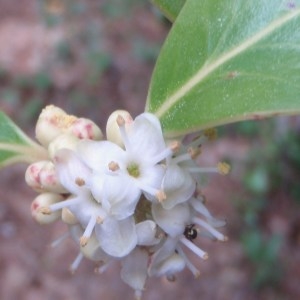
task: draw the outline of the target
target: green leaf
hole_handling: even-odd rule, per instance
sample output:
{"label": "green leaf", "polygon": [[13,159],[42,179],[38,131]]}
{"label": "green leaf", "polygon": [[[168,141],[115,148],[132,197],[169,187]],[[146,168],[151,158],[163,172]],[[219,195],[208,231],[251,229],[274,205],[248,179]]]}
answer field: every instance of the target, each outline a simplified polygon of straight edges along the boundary
{"label": "green leaf", "polygon": [[167,18],[172,22],[174,22],[179,13],[183,6],[186,1],[187,0],[151,0],[153,4],[154,4],[159,8],[166,18]]}
{"label": "green leaf", "polygon": [[300,1],[264,0],[254,0],[250,1],[238,0],[187,0],[172,28],[158,59],[152,78],[148,95],[146,110],[156,114],[161,120],[166,136],[172,137],[210,127],[247,119],[253,119],[280,114],[294,114],[300,112]]}
{"label": "green leaf", "polygon": [[21,131],[21,129],[14,124],[10,118],[2,112],[0,110],[0,168],[18,162],[30,162],[38,152],[42,153],[41,152],[40,146],[35,143]]}

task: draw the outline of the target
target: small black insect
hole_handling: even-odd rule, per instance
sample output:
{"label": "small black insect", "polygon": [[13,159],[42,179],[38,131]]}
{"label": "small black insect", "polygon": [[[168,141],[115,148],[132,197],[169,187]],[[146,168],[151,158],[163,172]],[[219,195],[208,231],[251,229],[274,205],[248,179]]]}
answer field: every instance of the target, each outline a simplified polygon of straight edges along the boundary
{"label": "small black insect", "polygon": [[197,238],[198,230],[194,228],[195,226],[195,224],[190,224],[185,227],[184,233],[183,233],[186,238],[191,241],[192,241]]}

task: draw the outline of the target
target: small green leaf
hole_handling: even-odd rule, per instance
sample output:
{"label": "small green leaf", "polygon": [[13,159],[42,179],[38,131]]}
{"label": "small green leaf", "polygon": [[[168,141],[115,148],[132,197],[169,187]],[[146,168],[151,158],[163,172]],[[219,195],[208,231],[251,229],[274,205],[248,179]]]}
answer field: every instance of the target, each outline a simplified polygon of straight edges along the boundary
{"label": "small green leaf", "polygon": [[151,0],[161,11],[164,15],[167,18],[172,22],[174,22],[179,13],[183,6],[186,1],[187,0]]}
{"label": "small green leaf", "polygon": [[172,137],[210,127],[247,119],[253,119],[280,114],[294,114],[300,112],[300,1],[264,0],[254,0],[250,1],[238,0],[187,0],[175,22],[158,59],[152,78],[148,95],[146,110],[156,114],[161,120],[166,136]]}
{"label": "small green leaf", "polygon": [[18,162],[31,162],[36,155],[40,155],[43,151],[39,145],[34,142],[18,127],[13,122],[7,115],[0,111],[0,168]]}

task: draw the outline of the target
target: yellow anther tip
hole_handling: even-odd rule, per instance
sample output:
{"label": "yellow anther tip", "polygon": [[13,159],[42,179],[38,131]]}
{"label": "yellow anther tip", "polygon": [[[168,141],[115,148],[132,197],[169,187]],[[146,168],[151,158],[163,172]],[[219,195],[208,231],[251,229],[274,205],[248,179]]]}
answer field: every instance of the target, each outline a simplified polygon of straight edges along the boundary
{"label": "yellow anther tip", "polygon": [[225,175],[229,173],[231,168],[230,165],[224,162],[219,162],[217,166],[218,169],[220,174]]}
{"label": "yellow anther tip", "polygon": [[208,128],[210,129],[207,129],[204,131],[204,135],[210,140],[215,140],[217,137],[217,130],[214,128]]}
{"label": "yellow anther tip", "polygon": [[188,152],[190,156],[192,159],[196,159],[201,153],[201,149],[199,148],[194,148],[192,147],[188,149]]}

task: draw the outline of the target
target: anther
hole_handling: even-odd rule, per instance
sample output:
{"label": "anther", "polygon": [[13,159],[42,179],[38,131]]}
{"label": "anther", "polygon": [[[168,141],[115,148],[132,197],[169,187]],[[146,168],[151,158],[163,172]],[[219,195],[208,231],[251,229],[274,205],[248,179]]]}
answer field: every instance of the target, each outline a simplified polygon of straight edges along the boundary
{"label": "anther", "polygon": [[98,216],[96,219],[96,223],[98,224],[102,224],[104,220],[104,219]]}
{"label": "anther", "polygon": [[188,150],[188,152],[190,156],[192,159],[196,159],[201,153],[201,149],[199,146],[198,148],[190,147]]}
{"label": "anther", "polygon": [[108,165],[109,170],[110,170],[114,172],[120,169],[119,165],[117,165],[119,164],[113,161],[111,161]]}
{"label": "anther", "polygon": [[120,125],[120,127],[125,125],[125,119],[120,115],[118,115],[116,121],[118,125],[119,127]]}
{"label": "anther", "polygon": [[176,279],[175,275],[171,274],[169,275],[167,275],[166,278],[169,282],[175,282],[176,280]]}
{"label": "anther", "polygon": [[83,236],[81,236],[80,239],[80,246],[82,247],[86,246],[89,240],[89,237]]}
{"label": "anther", "polygon": [[50,215],[52,211],[51,210],[49,207],[43,206],[45,207],[42,207],[38,208],[38,212],[39,212],[46,215]]}
{"label": "anther", "polygon": [[80,187],[85,185],[85,180],[79,177],[78,176],[75,180],[75,182],[79,187],[80,185]]}
{"label": "anther", "polygon": [[166,199],[166,195],[164,191],[160,190],[156,193],[156,197],[160,203],[164,201]]}
{"label": "anther", "polygon": [[181,144],[179,141],[173,141],[170,145],[169,147],[173,153],[175,153],[179,151]]}
{"label": "anther", "polygon": [[230,169],[230,165],[224,162],[219,162],[217,165],[218,170],[220,174],[225,175],[229,173]]}
{"label": "anther", "polygon": [[208,138],[209,141],[215,140],[217,137],[217,130],[214,128],[211,128],[204,130],[204,134],[206,138]]}

